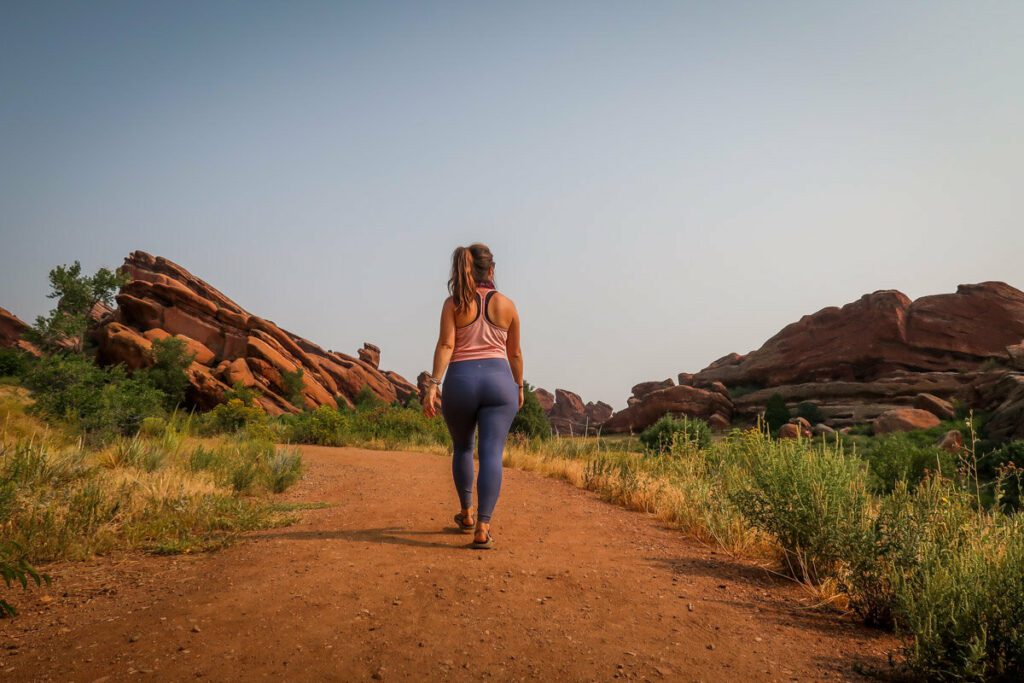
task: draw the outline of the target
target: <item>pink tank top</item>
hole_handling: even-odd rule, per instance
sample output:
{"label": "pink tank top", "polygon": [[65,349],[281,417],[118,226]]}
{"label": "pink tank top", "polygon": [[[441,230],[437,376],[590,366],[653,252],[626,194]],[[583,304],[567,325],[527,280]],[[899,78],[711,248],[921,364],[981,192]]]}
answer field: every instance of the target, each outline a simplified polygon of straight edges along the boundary
{"label": "pink tank top", "polygon": [[486,312],[488,303],[495,290],[488,288],[478,288],[478,312],[476,318],[469,324],[462,327],[457,327],[455,331],[455,342],[451,362],[496,358],[507,358],[506,344],[507,330],[496,325],[489,320]]}

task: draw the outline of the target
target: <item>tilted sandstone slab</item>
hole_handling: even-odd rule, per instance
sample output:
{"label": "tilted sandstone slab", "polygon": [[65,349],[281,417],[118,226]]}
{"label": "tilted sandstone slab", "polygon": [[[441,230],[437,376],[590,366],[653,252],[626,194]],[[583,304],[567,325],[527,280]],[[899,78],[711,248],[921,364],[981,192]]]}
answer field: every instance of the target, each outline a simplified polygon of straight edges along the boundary
{"label": "tilted sandstone slab", "polygon": [[[105,314],[93,333],[99,349],[98,359],[107,364],[122,363],[133,369],[152,363],[150,349],[153,340],[172,335],[183,340],[195,360],[187,371],[190,381],[189,402],[204,410],[223,400],[223,393],[235,383],[258,391],[258,402],[270,413],[292,412],[301,407],[351,405],[354,399],[365,387],[387,403],[419,395],[416,386],[395,373],[379,370],[380,348],[366,343],[357,358],[329,351],[258,316],[252,315],[211,285],[169,260],[136,250],[125,260],[124,269],[131,278],[116,297],[118,308],[111,314]],[[292,406],[288,393],[286,374],[302,370],[301,406]]]}

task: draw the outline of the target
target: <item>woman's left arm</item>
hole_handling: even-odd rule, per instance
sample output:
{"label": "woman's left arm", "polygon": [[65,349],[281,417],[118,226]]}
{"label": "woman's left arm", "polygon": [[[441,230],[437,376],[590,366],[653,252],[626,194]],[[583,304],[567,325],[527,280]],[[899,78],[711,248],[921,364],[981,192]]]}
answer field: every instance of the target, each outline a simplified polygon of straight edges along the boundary
{"label": "woman's left arm", "polygon": [[[435,349],[431,376],[439,381],[443,376],[448,366],[454,349],[455,331],[454,304],[449,297],[443,305],[440,324],[439,336]],[[433,418],[436,413],[437,384],[431,382],[422,398],[422,404],[425,416]]]}

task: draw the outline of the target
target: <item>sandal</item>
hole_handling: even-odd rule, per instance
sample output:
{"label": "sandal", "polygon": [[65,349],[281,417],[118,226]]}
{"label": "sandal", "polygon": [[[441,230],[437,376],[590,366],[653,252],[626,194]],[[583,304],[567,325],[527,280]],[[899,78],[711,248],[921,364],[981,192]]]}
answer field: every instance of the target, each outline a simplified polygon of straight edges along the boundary
{"label": "sandal", "polygon": [[461,512],[454,515],[454,520],[459,529],[465,533],[472,533],[475,529],[475,520],[467,523],[466,519]]}
{"label": "sandal", "polygon": [[493,540],[489,530],[488,529],[486,541],[481,542],[474,540],[470,545],[471,548],[476,549],[491,549],[493,546]]}

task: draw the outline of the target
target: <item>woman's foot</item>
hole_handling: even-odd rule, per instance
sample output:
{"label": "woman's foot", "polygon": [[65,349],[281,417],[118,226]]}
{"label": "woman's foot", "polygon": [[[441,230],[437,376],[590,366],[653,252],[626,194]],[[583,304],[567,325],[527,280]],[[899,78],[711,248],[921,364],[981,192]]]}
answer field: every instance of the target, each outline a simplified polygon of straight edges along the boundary
{"label": "woman's foot", "polygon": [[472,545],[475,548],[485,549],[491,547],[491,536],[489,530],[490,524],[486,522],[477,522]]}
{"label": "woman's foot", "polygon": [[463,510],[455,516],[455,520],[458,525],[464,532],[469,533],[474,529],[475,521],[471,508],[463,509]]}

